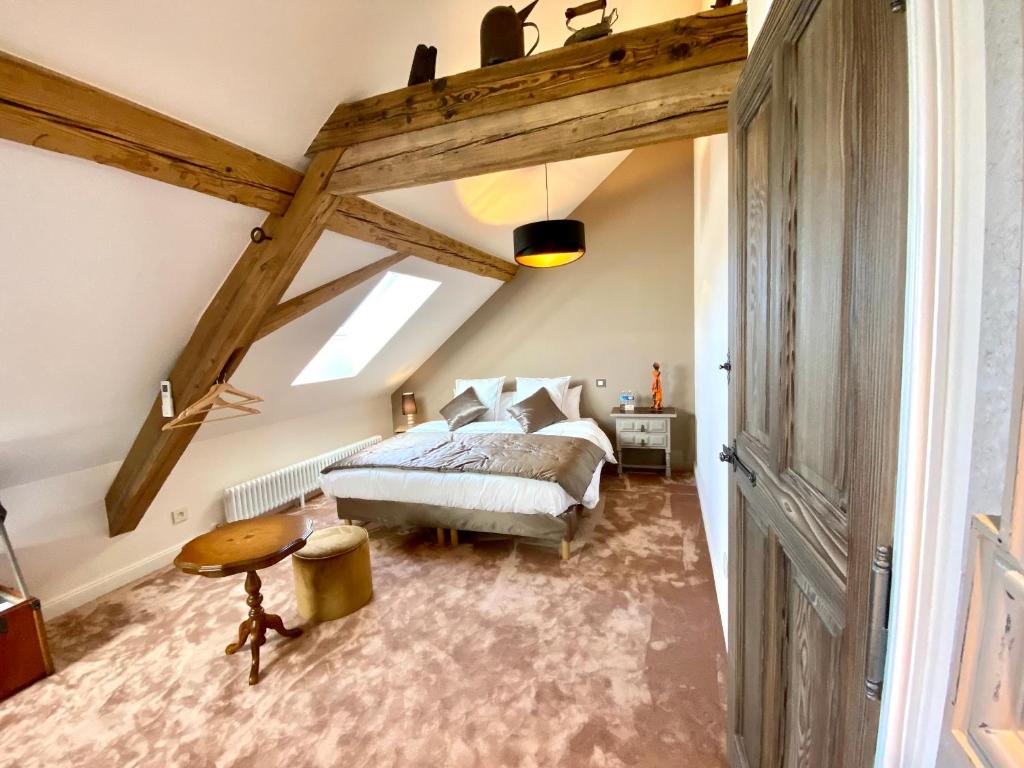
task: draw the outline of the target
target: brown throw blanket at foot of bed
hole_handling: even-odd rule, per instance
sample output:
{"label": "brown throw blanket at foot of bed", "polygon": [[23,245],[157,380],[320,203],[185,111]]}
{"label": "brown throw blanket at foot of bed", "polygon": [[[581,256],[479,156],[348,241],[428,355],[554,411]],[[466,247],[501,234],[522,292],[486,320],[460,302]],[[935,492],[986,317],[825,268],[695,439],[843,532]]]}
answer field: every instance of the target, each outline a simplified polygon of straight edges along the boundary
{"label": "brown throw blanket at foot of bed", "polygon": [[366,448],[325,468],[322,473],[352,469],[380,468],[449,473],[473,473],[522,477],[558,483],[576,502],[581,501],[592,480],[597,467],[605,455],[602,449],[585,439],[573,437],[521,434],[498,434],[406,433]]}

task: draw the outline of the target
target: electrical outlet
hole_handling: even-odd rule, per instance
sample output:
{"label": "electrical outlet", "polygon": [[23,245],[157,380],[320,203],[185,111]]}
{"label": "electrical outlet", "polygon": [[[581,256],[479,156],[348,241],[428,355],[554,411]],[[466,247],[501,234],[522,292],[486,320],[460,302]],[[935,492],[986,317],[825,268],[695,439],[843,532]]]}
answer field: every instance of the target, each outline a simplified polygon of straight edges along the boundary
{"label": "electrical outlet", "polygon": [[187,508],[182,508],[171,511],[171,522],[175,525],[185,522],[188,516],[188,512]]}
{"label": "electrical outlet", "polygon": [[598,378],[600,379],[596,379],[596,387],[599,388],[606,388],[607,384],[607,380],[603,378]]}

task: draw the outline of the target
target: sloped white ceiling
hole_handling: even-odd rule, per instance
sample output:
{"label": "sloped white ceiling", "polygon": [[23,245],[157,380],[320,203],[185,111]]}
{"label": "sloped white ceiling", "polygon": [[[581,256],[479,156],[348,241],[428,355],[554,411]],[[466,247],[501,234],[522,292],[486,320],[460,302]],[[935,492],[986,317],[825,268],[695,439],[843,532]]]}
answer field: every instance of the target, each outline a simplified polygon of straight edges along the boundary
{"label": "sloped white ceiling", "polygon": [[[507,260],[513,260],[512,230],[520,224],[547,217],[544,167],[535,167],[491,174],[424,186],[369,195],[372,201]],[[565,218],[630,154],[626,151],[550,164],[548,168],[547,188],[550,194],[550,218]]]}
{"label": "sloped white ceiling", "polygon": [[[303,151],[337,104],[404,87],[417,43],[437,46],[439,77],[479,67],[479,22],[496,0],[315,0],[179,0],[169,3],[128,0],[50,0],[31,2],[0,2],[0,48],[166,113],[296,167],[304,164]],[[617,32],[693,13],[694,0],[620,0]],[[530,16],[541,28],[540,51],[561,46],[567,35],[564,25],[565,0],[541,0]]]}
{"label": "sloped white ceiling", "polygon": [[[291,0],[284,2],[241,0],[181,0],[172,4],[131,0],[46,0],[42,2],[0,2],[0,48],[141,103],[300,169],[306,167],[305,149],[337,104],[404,87],[417,43],[438,47],[437,74],[443,76],[479,67],[479,21],[498,0]],[[501,175],[502,199],[481,213],[478,189],[458,182],[388,193],[375,198],[378,203],[511,259],[511,240],[488,219],[497,204],[505,221],[527,221],[537,217],[544,187],[528,169]],[[621,161],[625,153],[601,159],[589,158],[551,167],[552,213],[572,211]],[[620,0],[617,32],[695,13],[702,4],[696,0]],[[563,13],[570,0],[541,0],[529,17],[541,27],[539,52],[561,46],[568,35]],[[533,29],[527,29],[527,47],[532,43]]]}
{"label": "sloped white ceiling", "polygon": [[207,303],[238,257],[246,232],[263,218],[260,212],[84,161],[0,141],[0,483],[0,487],[120,459],[155,396],[157,383],[165,377]]}
{"label": "sloped white ceiling", "polygon": [[[0,488],[123,458],[157,390],[202,312],[246,244],[248,230],[264,218],[261,212],[80,160],[0,141]],[[403,86],[417,42],[439,46],[438,74],[449,74],[478,66],[478,24],[492,0],[436,0],[257,2],[250,0],[185,0],[171,4],[116,0],[0,2],[0,48],[168,114],[298,168],[305,167],[304,150],[335,104]],[[315,411],[345,400],[387,393],[421,363],[499,287],[499,282],[409,258],[395,269],[442,280],[442,287],[356,379],[291,388],[290,381],[372,287],[373,280],[255,344],[233,381],[267,398],[262,416],[202,428],[200,438]],[[511,257],[511,227],[543,213],[543,172],[528,170],[378,195],[379,203],[507,259]],[[385,250],[327,232],[290,290],[296,294],[388,254]],[[572,211],[622,160],[621,154],[552,165],[549,173],[554,217]],[[693,0],[620,1],[621,30],[692,13]],[[564,3],[542,0],[531,18],[542,26],[541,50],[562,44]]]}
{"label": "sloped white ceiling", "polygon": [[[439,281],[441,286],[356,377],[293,387],[291,382],[381,279],[383,274],[340,296],[255,343],[231,381],[244,390],[257,392],[267,401],[259,406],[263,414],[253,419],[280,420],[338,407],[346,401],[385,397],[427,359],[499,287],[497,281],[410,257],[390,268],[394,271]],[[391,253],[327,231],[317,245],[289,293],[297,294]],[[204,427],[199,434],[208,437],[247,428],[247,418]]]}

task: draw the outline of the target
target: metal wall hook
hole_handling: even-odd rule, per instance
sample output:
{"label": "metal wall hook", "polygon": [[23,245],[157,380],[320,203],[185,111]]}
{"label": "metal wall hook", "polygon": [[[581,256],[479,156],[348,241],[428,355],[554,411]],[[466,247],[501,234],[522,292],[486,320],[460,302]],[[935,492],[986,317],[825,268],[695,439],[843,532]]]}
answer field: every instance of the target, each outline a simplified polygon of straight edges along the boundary
{"label": "metal wall hook", "polygon": [[265,233],[262,227],[257,226],[252,229],[250,233],[250,238],[255,245],[265,241],[273,240],[273,238]]}
{"label": "metal wall hook", "polygon": [[731,355],[727,353],[727,357],[725,362],[718,365],[718,370],[724,370],[727,375],[727,383],[731,383],[731,372],[732,368],[731,359]]}

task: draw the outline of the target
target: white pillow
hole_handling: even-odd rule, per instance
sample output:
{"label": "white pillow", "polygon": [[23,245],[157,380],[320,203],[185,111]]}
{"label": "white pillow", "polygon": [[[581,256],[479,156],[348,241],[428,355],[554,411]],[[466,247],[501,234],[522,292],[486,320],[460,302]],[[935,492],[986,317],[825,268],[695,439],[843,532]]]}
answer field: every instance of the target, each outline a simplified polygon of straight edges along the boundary
{"label": "white pillow", "polygon": [[527,378],[517,377],[516,393],[514,402],[518,403],[537,392],[541,388],[547,389],[555,405],[565,413],[565,402],[571,376],[553,378]]}
{"label": "white pillow", "polygon": [[581,420],[580,409],[581,395],[583,386],[579,385],[574,387],[569,388],[565,400],[565,406],[562,410],[568,420]]}
{"label": "white pillow", "polygon": [[516,402],[515,398],[516,394],[514,391],[502,393],[499,402],[499,407],[496,421],[502,421],[508,419],[507,409]]}
{"label": "white pillow", "polygon": [[458,395],[467,389],[474,388],[477,396],[483,404],[487,406],[489,410],[480,416],[479,421],[493,421],[498,419],[497,412],[499,401],[505,381],[505,377],[482,379],[456,379],[454,389],[454,396]]}

